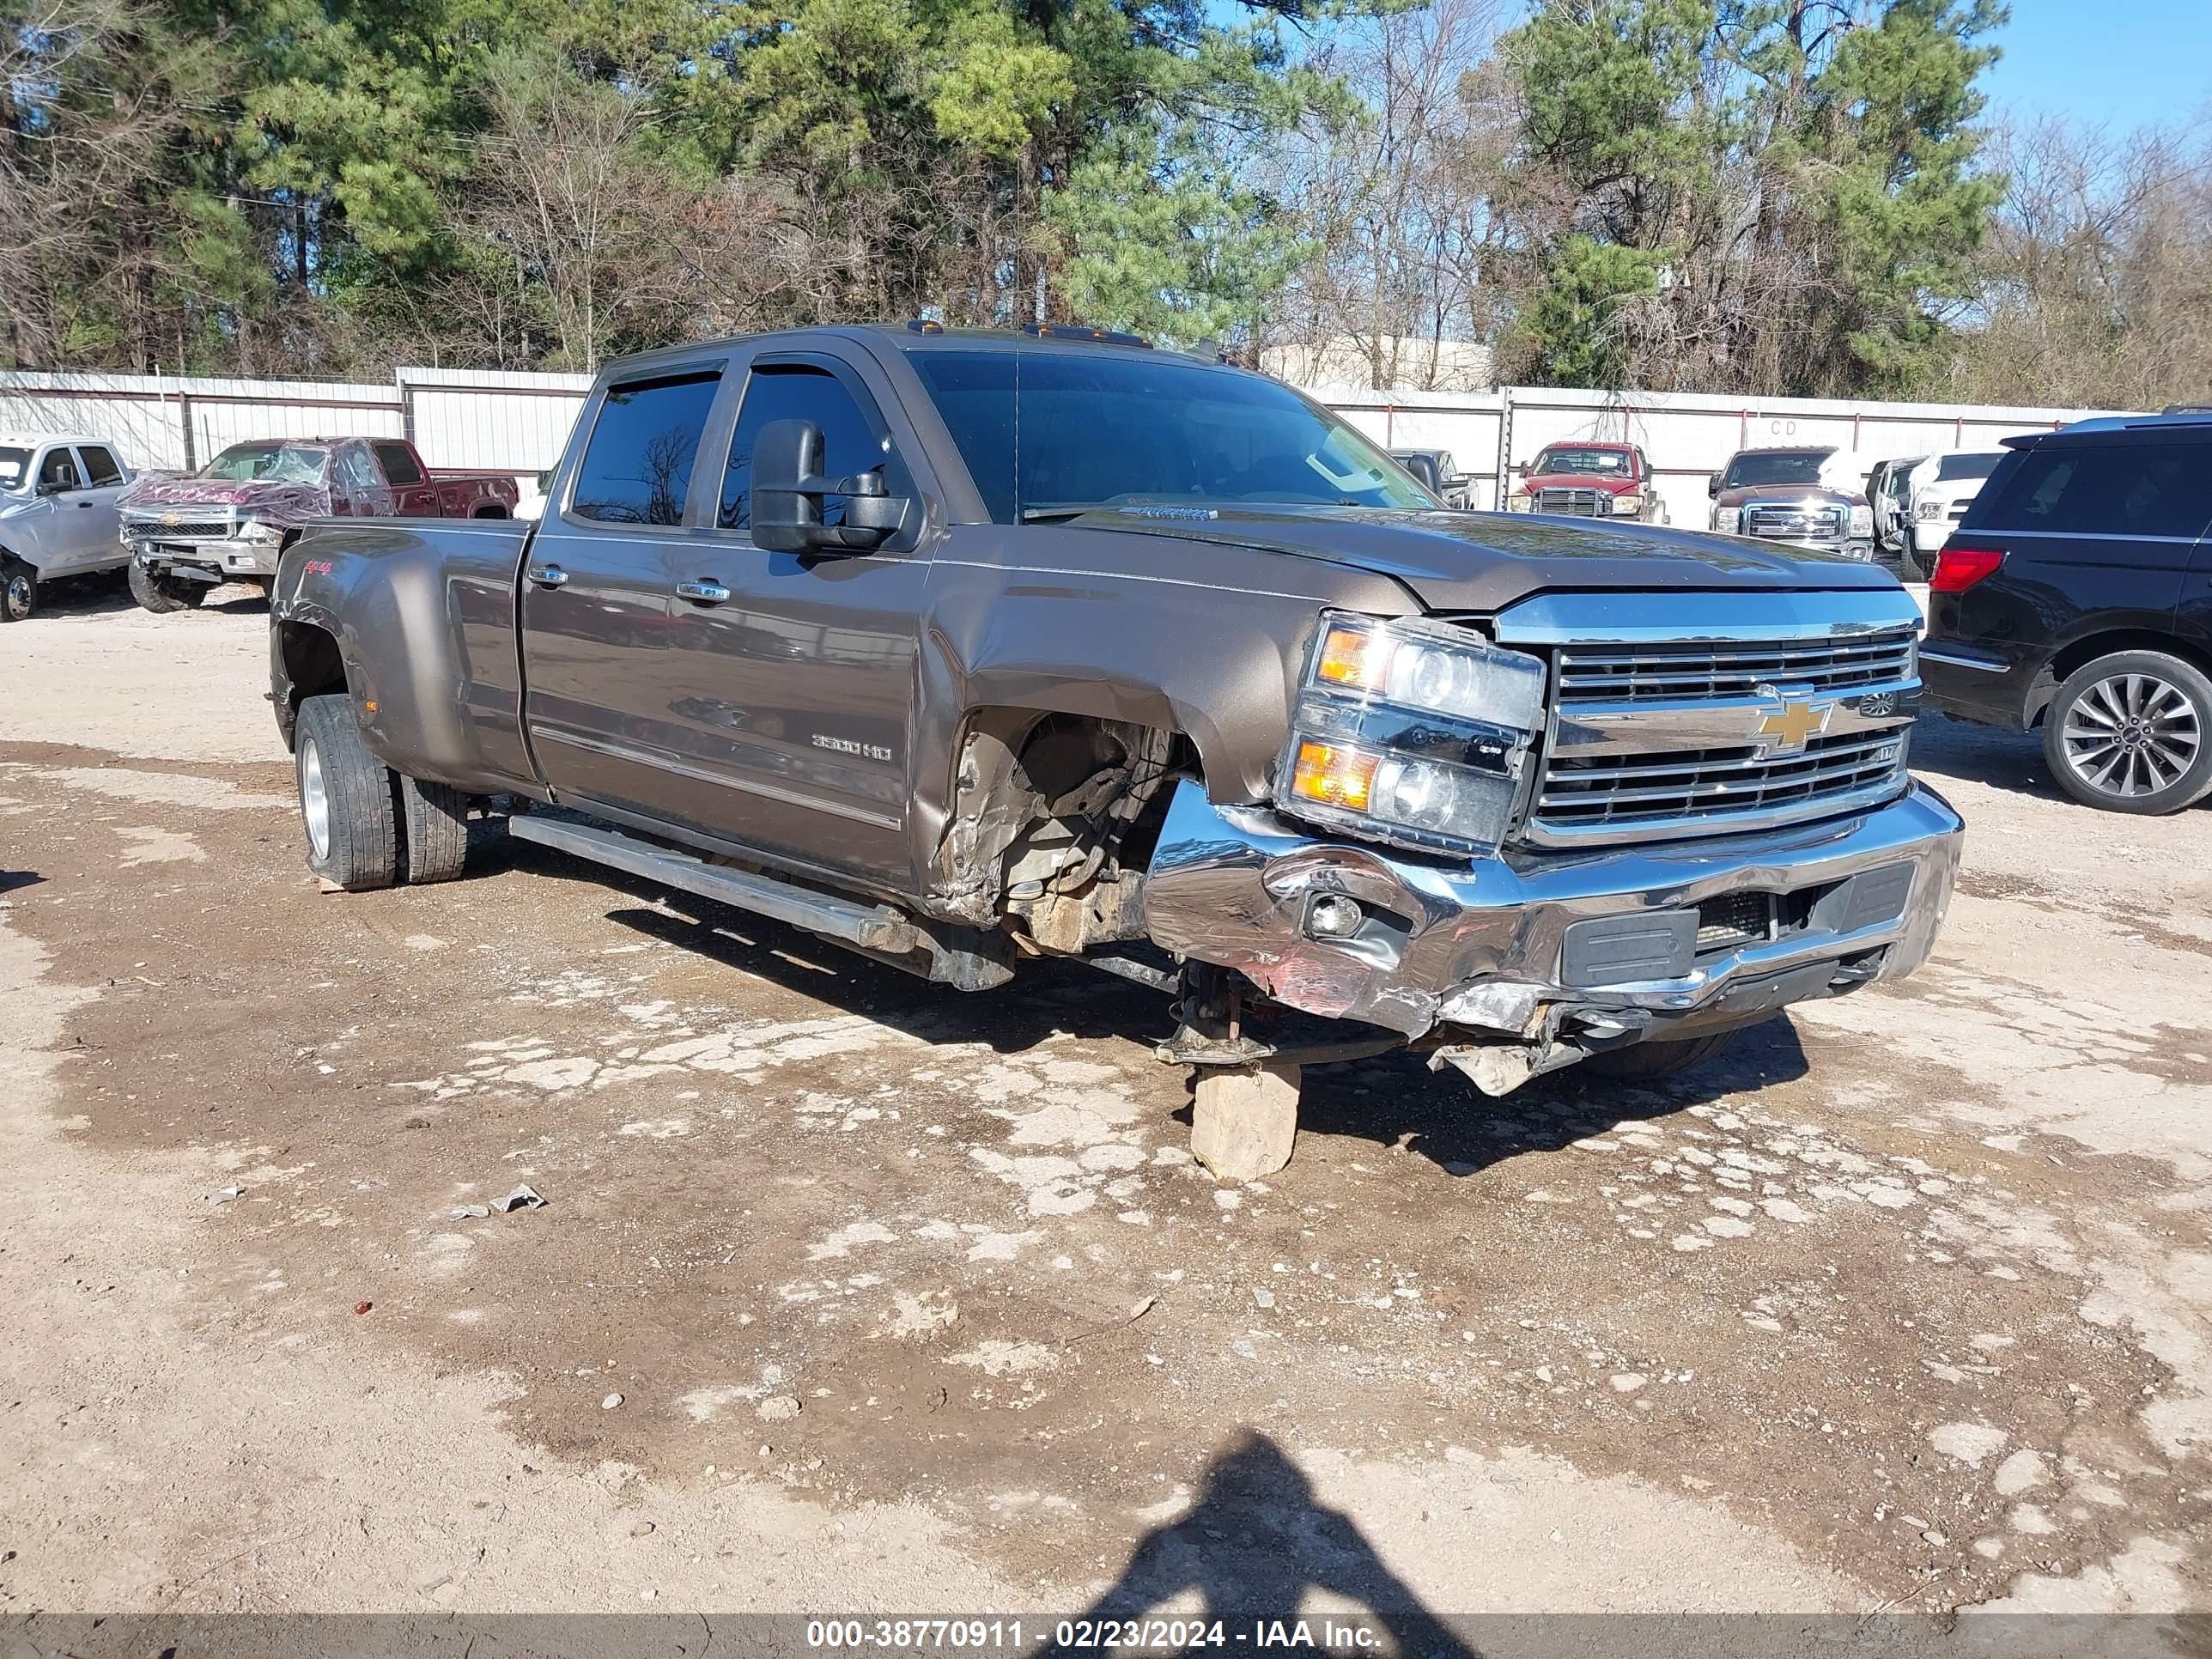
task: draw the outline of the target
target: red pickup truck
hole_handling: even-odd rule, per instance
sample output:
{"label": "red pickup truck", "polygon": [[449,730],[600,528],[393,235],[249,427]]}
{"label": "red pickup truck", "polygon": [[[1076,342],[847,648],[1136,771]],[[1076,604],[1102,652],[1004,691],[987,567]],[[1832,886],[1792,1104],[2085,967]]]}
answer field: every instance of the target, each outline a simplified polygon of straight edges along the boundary
{"label": "red pickup truck", "polygon": [[233,445],[193,475],[143,478],[119,499],[122,538],[131,554],[129,580],[132,594],[145,609],[158,612],[196,606],[216,586],[233,580],[253,580],[266,587],[275,574],[279,554],[310,520],[328,517],[511,518],[520,495],[513,476],[470,473],[434,477],[412,444],[401,438],[333,437],[258,441]]}

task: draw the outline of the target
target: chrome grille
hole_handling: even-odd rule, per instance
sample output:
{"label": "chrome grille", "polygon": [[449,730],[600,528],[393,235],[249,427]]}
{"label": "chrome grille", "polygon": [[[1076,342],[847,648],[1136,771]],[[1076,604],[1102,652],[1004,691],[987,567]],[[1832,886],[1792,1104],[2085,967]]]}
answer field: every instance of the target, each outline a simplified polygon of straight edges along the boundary
{"label": "chrome grille", "polygon": [[1901,629],[1868,635],[1757,645],[1688,643],[1678,645],[1569,647],[1558,658],[1558,699],[1562,703],[1638,702],[1750,695],[1762,684],[1786,684],[1826,692],[1899,683],[1913,679],[1913,629]]}
{"label": "chrome grille", "polygon": [[1744,508],[1743,534],[1761,538],[1840,543],[1844,538],[1848,515],[1846,508],[1832,504],[1812,502],[1752,502]]}
{"label": "chrome grille", "polygon": [[1904,770],[1907,734],[1900,728],[1813,738],[1801,753],[1762,758],[1754,747],[1553,761],[1545,774],[1533,817],[1540,827],[1553,833],[1616,830],[1663,823],[1693,831],[1707,826],[1717,833],[1729,817],[1830,807],[1839,810],[1859,797],[1872,798],[1891,791]]}
{"label": "chrome grille", "polygon": [[125,520],[125,534],[149,539],[176,538],[223,538],[234,535],[233,526],[228,520],[204,520],[181,519],[172,524],[156,516],[133,517]]}
{"label": "chrome grille", "polygon": [[1535,491],[1535,510],[1539,513],[1574,516],[1605,516],[1601,507],[1601,499],[1605,493],[1591,488],[1543,488]]}

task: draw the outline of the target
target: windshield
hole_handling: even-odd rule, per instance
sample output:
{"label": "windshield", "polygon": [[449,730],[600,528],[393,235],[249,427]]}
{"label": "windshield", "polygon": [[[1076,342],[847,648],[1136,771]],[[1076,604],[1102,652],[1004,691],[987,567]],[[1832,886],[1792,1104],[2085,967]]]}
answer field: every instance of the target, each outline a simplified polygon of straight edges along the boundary
{"label": "windshield", "polygon": [[1723,489],[1731,489],[1784,484],[1820,484],[1823,465],[1832,453],[1826,450],[1741,454],[1731,460],[1723,477]]}
{"label": "windshield", "polygon": [[32,453],[25,447],[0,447],[0,491],[12,491],[21,489],[27,476]]}
{"label": "windshield", "polygon": [[2003,457],[1997,453],[1965,453],[1945,455],[1939,459],[1936,477],[1938,481],[1972,479],[1987,479]]}
{"label": "windshield", "polygon": [[1441,504],[1356,430],[1276,381],[1168,357],[1153,360],[1057,351],[927,349],[909,358],[945,420],[995,522],[1041,519],[1093,505],[1272,503],[1327,504],[1426,509]]}
{"label": "windshield", "polygon": [[1626,451],[1583,447],[1550,448],[1541,453],[1531,470],[1531,476],[1591,475],[1627,477],[1630,472],[1630,458]]}
{"label": "windshield", "polygon": [[199,476],[206,479],[227,481],[264,481],[310,485],[321,483],[328,452],[324,447],[294,444],[250,443],[234,446],[219,454]]}

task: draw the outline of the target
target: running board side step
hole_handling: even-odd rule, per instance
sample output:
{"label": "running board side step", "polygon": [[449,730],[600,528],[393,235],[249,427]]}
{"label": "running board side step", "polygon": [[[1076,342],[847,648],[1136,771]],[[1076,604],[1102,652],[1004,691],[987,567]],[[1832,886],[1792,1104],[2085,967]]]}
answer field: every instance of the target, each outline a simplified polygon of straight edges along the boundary
{"label": "running board side step", "polygon": [[993,957],[942,939],[937,932],[887,905],[871,905],[812,890],[777,878],[726,866],[611,830],[529,813],[509,817],[508,835],[800,928],[933,981],[972,990],[990,988],[1011,980],[1012,970]]}

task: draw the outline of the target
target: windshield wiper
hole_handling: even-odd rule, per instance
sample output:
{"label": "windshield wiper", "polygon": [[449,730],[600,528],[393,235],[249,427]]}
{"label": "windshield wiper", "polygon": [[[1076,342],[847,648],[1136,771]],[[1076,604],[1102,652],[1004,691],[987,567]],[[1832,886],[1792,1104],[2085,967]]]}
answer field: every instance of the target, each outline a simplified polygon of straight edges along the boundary
{"label": "windshield wiper", "polygon": [[1109,510],[1109,503],[1065,503],[1025,507],[1021,510],[1020,520],[1024,523],[1066,520],[1096,511]]}

